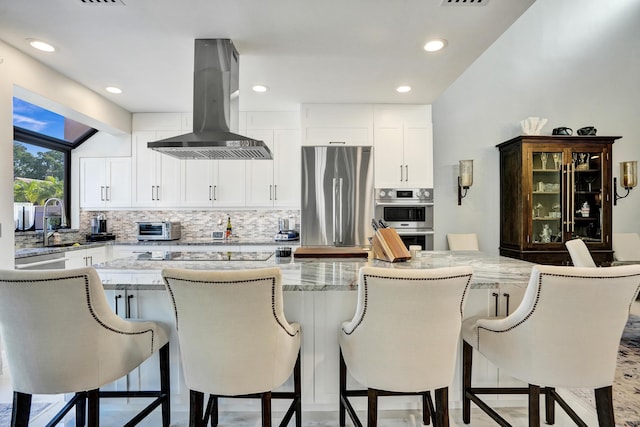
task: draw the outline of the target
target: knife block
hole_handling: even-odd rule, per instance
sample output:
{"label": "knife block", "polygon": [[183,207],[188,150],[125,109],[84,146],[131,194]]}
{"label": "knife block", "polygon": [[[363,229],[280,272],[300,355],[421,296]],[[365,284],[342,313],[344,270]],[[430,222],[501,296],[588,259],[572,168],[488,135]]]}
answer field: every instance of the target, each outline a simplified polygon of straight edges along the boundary
{"label": "knife block", "polygon": [[411,258],[410,252],[408,250],[395,229],[391,228],[381,228],[377,230],[372,239],[374,258],[385,261],[392,262],[405,261]]}

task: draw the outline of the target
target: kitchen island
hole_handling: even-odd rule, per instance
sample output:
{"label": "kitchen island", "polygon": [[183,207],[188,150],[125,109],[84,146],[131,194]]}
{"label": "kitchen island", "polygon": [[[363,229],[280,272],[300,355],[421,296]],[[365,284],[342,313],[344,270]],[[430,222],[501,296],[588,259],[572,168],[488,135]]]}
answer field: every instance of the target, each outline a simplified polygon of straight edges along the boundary
{"label": "kitchen island", "polygon": [[[357,298],[357,278],[359,268],[365,265],[404,269],[409,268],[421,269],[465,265],[471,265],[474,269],[471,287],[466,297],[464,317],[480,315],[486,316],[503,315],[515,308],[524,293],[533,264],[520,260],[479,252],[423,252],[422,256],[406,262],[392,263],[371,259],[302,259],[276,257],[274,252],[260,251],[242,253],[233,251],[191,252],[183,247],[181,251],[151,251],[107,262],[96,266],[110,303],[122,316],[160,321],[171,326],[172,404],[187,410],[189,401],[180,366],[180,355],[173,314],[161,276],[162,267],[235,270],[279,266],[283,274],[284,304],[287,320],[300,323],[302,331],[303,410],[308,411],[336,411],[338,407],[338,380],[339,358],[338,333],[341,323],[354,315]],[[513,380],[500,373],[477,353],[474,357],[474,384],[490,387],[499,384],[515,384]],[[129,379],[127,387],[149,388],[157,382],[155,375],[157,360],[152,358],[143,365],[135,379]],[[399,398],[380,400],[381,409],[419,409],[419,399],[411,397]],[[250,403],[232,399],[223,402],[223,410],[260,410],[259,402]],[[460,405],[460,377],[458,372],[449,392],[452,407]],[[356,402],[356,409],[366,408],[366,398]],[[505,400],[494,402],[500,405],[513,403]],[[278,411],[280,402],[275,401],[274,410]],[[287,383],[282,389],[289,389],[293,384]]]}

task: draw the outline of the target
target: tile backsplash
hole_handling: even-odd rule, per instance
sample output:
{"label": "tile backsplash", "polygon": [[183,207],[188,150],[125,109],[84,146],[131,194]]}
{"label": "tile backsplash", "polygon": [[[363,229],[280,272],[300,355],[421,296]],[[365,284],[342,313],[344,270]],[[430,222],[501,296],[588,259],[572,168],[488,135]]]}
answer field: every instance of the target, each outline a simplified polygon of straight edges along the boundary
{"label": "tile backsplash", "polygon": [[150,211],[140,210],[94,211],[80,210],[80,232],[85,233],[90,233],[92,218],[99,214],[103,214],[107,220],[107,231],[116,235],[117,241],[129,242],[136,241],[136,221],[155,221],[168,220],[181,222],[181,240],[194,240],[210,238],[212,231],[226,230],[227,218],[231,218],[233,233],[243,239],[270,240],[278,231],[278,218],[287,218],[299,225],[300,210],[231,210],[227,211],[219,210],[214,211],[192,210],[172,210]]}

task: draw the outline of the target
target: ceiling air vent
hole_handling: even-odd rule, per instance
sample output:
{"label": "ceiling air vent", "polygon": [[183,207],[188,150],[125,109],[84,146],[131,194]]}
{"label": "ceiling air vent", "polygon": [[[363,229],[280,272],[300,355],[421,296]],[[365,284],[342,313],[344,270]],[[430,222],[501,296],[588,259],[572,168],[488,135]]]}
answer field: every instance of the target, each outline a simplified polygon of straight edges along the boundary
{"label": "ceiling air vent", "polygon": [[80,3],[84,5],[105,5],[124,6],[125,4],[123,0],[80,0]]}
{"label": "ceiling air vent", "polygon": [[442,0],[441,6],[485,6],[488,2],[489,4],[489,0]]}

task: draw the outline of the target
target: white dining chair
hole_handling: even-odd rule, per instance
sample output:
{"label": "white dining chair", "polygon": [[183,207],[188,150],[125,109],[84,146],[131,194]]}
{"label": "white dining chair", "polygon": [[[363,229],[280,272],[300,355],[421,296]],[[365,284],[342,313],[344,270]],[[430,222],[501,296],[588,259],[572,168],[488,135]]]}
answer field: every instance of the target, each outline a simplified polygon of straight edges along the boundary
{"label": "white dining chair", "polygon": [[[28,426],[32,395],[73,393],[73,397],[66,403],[48,425],[55,425],[75,406],[76,425],[95,427],[99,426],[100,402],[101,398],[153,398],[154,400],[132,418],[128,425],[136,425],[157,407],[161,406],[163,427],[170,425],[170,392],[168,331],[160,323],[145,321],[128,321],[117,316],[108,304],[100,278],[92,267],[78,269],[29,271],[11,270],[0,270],[0,329],[5,345],[5,352],[13,390],[12,426]],[[144,391],[99,391],[101,387],[130,373],[158,351],[160,370],[160,390]]]}
{"label": "white dining chair", "polygon": [[450,251],[478,251],[479,247],[478,238],[476,233],[467,233],[463,234],[455,233],[448,233],[447,238],[448,246]]}
{"label": "white dining chair", "polygon": [[[194,270],[171,268],[166,268],[162,272],[170,303],[174,311],[185,381],[190,393],[190,427],[204,427],[210,418],[212,427],[218,423],[218,400],[222,397],[249,398],[260,398],[262,406],[262,427],[271,427],[271,398],[291,399],[291,403],[280,424],[286,427],[295,412],[296,427],[302,427],[300,347],[301,332],[298,323],[289,323],[284,315],[282,285],[282,274],[279,268],[227,271]],[[292,392],[276,391],[292,374],[294,383]],[[210,395],[205,408],[204,394]]]}
{"label": "white dining chair", "polygon": [[[477,405],[501,426],[511,426],[506,420],[480,398],[481,394],[527,394],[529,399],[529,427],[540,426],[539,403],[540,392],[545,395],[546,423],[553,424],[555,420],[554,404],[558,404],[577,425],[586,426],[555,389],[594,389],[599,427],[615,427],[612,388],[621,336],[629,315],[631,305],[640,290],[640,265],[635,265],[603,268],[544,266],[534,266],[522,302],[511,315],[501,318],[468,318],[463,323],[463,423],[468,424],[471,419],[471,401]],[[473,353],[475,349],[500,370],[517,379],[527,383],[528,387],[505,388],[497,387],[472,388]]]}
{"label": "white dining chair", "polygon": [[[348,398],[367,395],[368,401],[368,427],[375,427],[377,423],[377,406],[378,396],[407,394],[421,396],[423,409],[423,423],[427,424],[432,414],[436,427],[449,426],[448,403],[448,388],[453,380],[465,298],[473,272],[471,266],[432,269],[394,269],[374,267],[362,267],[359,272],[357,305],[353,318],[343,323],[339,333],[340,355],[340,384],[339,425],[345,426],[347,412],[356,426],[361,424]],[[347,388],[347,372],[366,390]],[[435,409],[430,394],[430,390],[435,390]]]}
{"label": "white dining chair", "polygon": [[573,266],[578,267],[597,267],[586,245],[582,239],[574,239],[566,242],[565,245],[570,255],[572,262]]}

